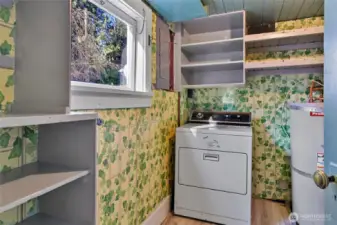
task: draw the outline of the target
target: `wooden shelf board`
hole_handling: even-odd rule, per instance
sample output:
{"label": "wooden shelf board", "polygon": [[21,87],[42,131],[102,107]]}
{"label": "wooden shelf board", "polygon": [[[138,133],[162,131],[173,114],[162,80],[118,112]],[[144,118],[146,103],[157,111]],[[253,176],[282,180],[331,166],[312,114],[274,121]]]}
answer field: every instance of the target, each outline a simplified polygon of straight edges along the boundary
{"label": "wooden shelf board", "polygon": [[5,55],[0,55],[0,68],[10,69],[14,69],[14,57],[9,56]]}
{"label": "wooden shelf board", "polygon": [[245,69],[248,70],[272,69],[277,68],[285,68],[306,67],[312,67],[323,66],[324,62],[324,58],[323,56],[321,57],[310,58],[302,59],[295,59],[275,60],[271,60],[252,62],[246,62],[245,65]]}
{"label": "wooden shelf board", "polygon": [[299,49],[312,48],[322,48],[324,39],[324,27],[314,27],[310,28],[307,28],[277,32],[266,33],[249,35],[245,36],[246,47],[248,52],[254,52],[277,51],[283,51]]}
{"label": "wooden shelf board", "polygon": [[90,225],[82,222],[78,223],[72,223],[62,220],[55,218],[45,214],[39,213],[35,215],[26,219],[18,224],[16,225]]}
{"label": "wooden shelf board", "polygon": [[224,84],[211,84],[195,85],[182,85],[184,89],[185,88],[194,88],[192,89],[199,88],[214,88],[231,87],[237,87],[246,85],[243,83],[226,83]]}
{"label": "wooden shelf board", "polygon": [[0,186],[0,213],[8,210],[18,206],[30,200],[45,194],[67,184],[87,175],[90,172],[86,171],[70,171],[63,168],[52,166],[47,164],[35,163],[34,164],[30,164],[1,175],[1,179],[2,183]]}
{"label": "wooden shelf board", "polygon": [[258,34],[246,35],[245,38],[245,42],[248,43],[253,42],[257,42],[275,39],[293,38],[309,36],[322,35],[324,34],[324,27],[322,26],[320,27],[305,28],[276,32],[271,32]]}
{"label": "wooden shelf board", "polygon": [[191,72],[208,72],[213,71],[232,70],[238,70],[243,69],[244,64],[243,61],[210,61],[208,62],[202,62],[194,63],[184,64],[181,66],[182,70],[185,70]]}
{"label": "wooden shelf board", "polygon": [[221,53],[237,51],[243,51],[243,46],[244,46],[243,42],[243,38],[236,38],[232,39],[212,41],[187,44],[183,44],[181,47],[183,52],[189,54],[208,54]]}
{"label": "wooden shelf board", "polygon": [[88,112],[71,112],[73,113],[65,114],[54,114],[36,115],[32,115],[26,114],[28,115],[10,114],[5,114],[1,116],[0,117],[0,128],[11,127],[34,125],[48,124],[59,123],[72,122],[88,120],[94,120],[98,117],[96,113]]}

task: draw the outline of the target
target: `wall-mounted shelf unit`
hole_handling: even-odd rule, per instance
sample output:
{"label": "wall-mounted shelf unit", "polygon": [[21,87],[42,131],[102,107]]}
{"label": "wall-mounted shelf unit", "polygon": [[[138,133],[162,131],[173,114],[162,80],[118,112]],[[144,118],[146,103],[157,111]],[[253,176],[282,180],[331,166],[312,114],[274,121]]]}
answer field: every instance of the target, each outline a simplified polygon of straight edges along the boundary
{"label": "wall-mounted shelf unit", "polygon": [[301,49],[323,48],[324,31],[324,27],[316,27],[258,34],[245,35],[245,12],[239,11],[225,14],[219,14],[203,18],[200,18],[175,24],[175,56],[174,60],[175,68],[175,89],[180,90],[183,88],[202,88],[235,86],[239,86],[245,84],[245,72],[278,69],[286,69],[315,68],[322,69],[324,62],[324,56],[309,57],[304,59],[299,58],[245,62],[245,52],[283,51]]}
{"label": "wall-mounted shelf unit", "polygon": [[323,47],[324,31],[324,27],[313,27],[311,28],[307,28],[291,30],[276,32],[271,32],[258,34],[246,35],[245,38],[246,47],[248,52],[274,50],[270,48],[275,48],[275,50],[289,50],[310,48],[314,48]]}
{"label": "wall-mounted shelf unit", "polygon": [[324,63],[324,58],[325,57],[321,56],[319,57],[305,58],[303,59],[299,58],[280,60],[275,60],[257,61],[247,62],[245,63],[245,67],[247,71],[256,70],[277,69],[296,68],[303,68],[310,67],[308,68],[317,67],[322,67]]}
{"label": "wall-mounted shelf unit", "polygon": [[[70,113],[70,62],[71,36],[69,26],[71,7],[68,1],[17,1],[16,6],[15,70],[14,77],[14,101],[9,113],[0,115],[0,128],[28,126],[32,125],[37,126],[37,134],[33,134],[37,147],[36,151],[37,158],[36,162],[0,173],[0,213],[21,206],[18,211],[24,212],[21,205],[32,199],[38,198],[39,213],[23,220],[19,225],[92,225],[96,224],[96,162],[97,150],[96,113]],[[14,68],[14,60],[7,56],[0,56],[0,68]],[[17,145],[15,151],[25,151],[24,137],[18,137],[15,141]]]}
{"label": "wall-mounted shelf unit", "polygon": [[234,84],[245,84],[245,71],[244,67],[245,55],[244,35],[245,31],[245,11],[232,12],[234,13],[220,14],[196,19],[175,24],[175,56],[174,60],[175,66],[175,89],[180,91],[182,87],[203,87],[220,86]]}

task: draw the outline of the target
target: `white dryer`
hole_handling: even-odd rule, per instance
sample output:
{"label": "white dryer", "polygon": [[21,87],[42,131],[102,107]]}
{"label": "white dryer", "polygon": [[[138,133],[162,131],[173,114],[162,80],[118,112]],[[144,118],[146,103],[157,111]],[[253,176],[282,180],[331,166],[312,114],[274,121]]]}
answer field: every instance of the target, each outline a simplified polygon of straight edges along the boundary
{"label": "white dryer", "polygon": [[175,167],[174,214],[212,222],[229,225],[250,225],[251,221],[251,199],[252,143],[251,113],[206,112],[192,112],[189,123],[178,128],[176,134]]}

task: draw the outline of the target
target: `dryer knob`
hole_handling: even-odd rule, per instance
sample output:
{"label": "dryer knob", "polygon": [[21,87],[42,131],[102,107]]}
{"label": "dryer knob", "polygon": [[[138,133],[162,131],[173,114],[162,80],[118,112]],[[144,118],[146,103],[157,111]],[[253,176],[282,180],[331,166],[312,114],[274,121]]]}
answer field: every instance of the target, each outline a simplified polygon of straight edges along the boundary
{"label": "dryer knob", "polygon": [[196,117],[199,119],[202,119],[204,117],[203,113],[197,113]]}

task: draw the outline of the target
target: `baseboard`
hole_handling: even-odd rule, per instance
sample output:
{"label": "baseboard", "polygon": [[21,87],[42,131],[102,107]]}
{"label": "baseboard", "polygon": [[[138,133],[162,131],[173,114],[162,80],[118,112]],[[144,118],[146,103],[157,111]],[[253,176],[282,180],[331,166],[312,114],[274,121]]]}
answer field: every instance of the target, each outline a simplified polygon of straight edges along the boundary
{"label": "baseboard", "polygon": [[150,215],[142,224],[143,225],[160,225],[170,213],[171,199],[171,195],[169,195],[161,201],[161,202],[157,207]]}

